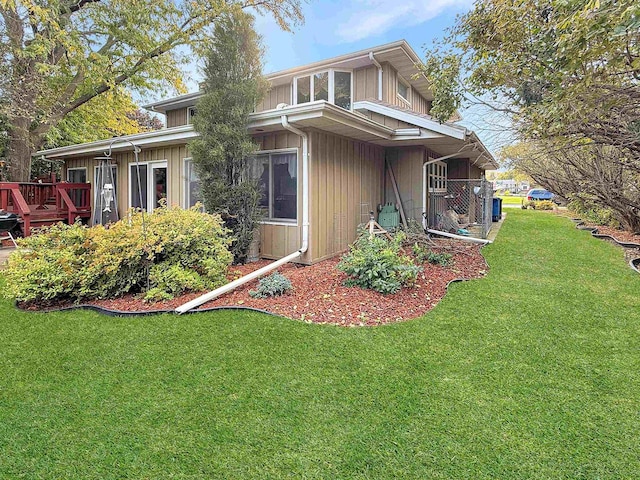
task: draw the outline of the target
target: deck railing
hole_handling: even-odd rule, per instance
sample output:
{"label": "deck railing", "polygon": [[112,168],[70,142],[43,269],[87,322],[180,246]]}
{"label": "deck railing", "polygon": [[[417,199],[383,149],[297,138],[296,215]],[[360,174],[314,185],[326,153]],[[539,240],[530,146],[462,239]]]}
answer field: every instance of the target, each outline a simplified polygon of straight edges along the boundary
{"label": "deck railing", "polygon": [[28,237],[31,232],[31,224],[36,218],[44,222],[65,216],[69,224],[73,223],[77,217],[89,218],[91,210],[90,184],[86,183],[28,183],[0,182],[0,209],[18,214],[23,220],[23,234]]}

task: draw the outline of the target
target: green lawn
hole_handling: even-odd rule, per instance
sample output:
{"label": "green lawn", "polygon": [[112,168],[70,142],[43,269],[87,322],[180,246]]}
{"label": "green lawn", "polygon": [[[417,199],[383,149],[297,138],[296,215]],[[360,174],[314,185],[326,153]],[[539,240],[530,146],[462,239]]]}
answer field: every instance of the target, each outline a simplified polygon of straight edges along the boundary
{"label": "green lawn", "polygon": [[251,313],[216,313],[176,317],[167,315],[129,319],[110,318],[89,312],[34,314],[18,312],[5,300],[0,306],[0,478],[61,479],[362,478],[470,479],[497,478],[639,478],[640,467],[640,276],[624,264],[622,251],[575,228],[569,220],[539,211],[511,211],[496,242],[483,250],[492,268],[486,279],[454,285],[444,301],[424,318],[391,326],[353,329],[312,325]]}
{"label": "green lawn", "polygon": [[503,206],[516,206],[521,207],[522,203],[526,201],[526,198],[522,196],[502,195],[497,196],[502,199]]}

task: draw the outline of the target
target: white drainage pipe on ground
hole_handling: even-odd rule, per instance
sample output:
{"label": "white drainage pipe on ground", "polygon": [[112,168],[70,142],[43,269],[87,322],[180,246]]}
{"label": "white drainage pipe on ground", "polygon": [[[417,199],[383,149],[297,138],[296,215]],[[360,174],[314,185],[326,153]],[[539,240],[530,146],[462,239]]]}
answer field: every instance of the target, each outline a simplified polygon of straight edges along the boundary
{"label": "white drainage pipe on ground", "polygon": [[282,127],[298,135],[302,138],[302,196],[303,201],[302,218],[302,245],[298,250],[274,262],[251,273],[203,295],[174,309],[176,313],[181,314],[185,313],[197,307],[237,288],[266,274],[291,261],[295,260],[306,252],[308,248],[309,232],[309,194],[308,135],[304,132],[290,125],[286,115],[281,116]]}
{"label": "white drainage pipe on ground", "polygon": [[458,240],[461,240],[473,243],[484,244],[484,245],[493,243],[491,240],[483,239],[476,238],[453,234],[447,232],[430,229],[427,229],[427,232],[433,234],[442,236]]}

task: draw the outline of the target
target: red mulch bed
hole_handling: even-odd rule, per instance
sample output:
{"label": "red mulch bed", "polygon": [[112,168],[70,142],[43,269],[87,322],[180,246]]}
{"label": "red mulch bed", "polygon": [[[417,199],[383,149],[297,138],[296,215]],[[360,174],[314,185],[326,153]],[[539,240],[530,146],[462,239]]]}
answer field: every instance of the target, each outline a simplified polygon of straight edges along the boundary
{"label": "red mulch bed", "polygon": [[[292,282],[293,290],[281,296],[264,299],[252,298],[248,292],[257,286],[257,279],[200,307],[207,308],[226,306],[255,308],[294,319],[315,323],[345,326],[368,326],[396,322],[421,316],[433,308],[445,294],[447,285],[451,280],[480,278],[485,275],[488,268],[478,245],[439,239],[434,250],[453,253],[453,261],[447,268],[425,263],[414,287],[401,289],[397,294],[386,295],[356,287],[347,287],[342,284],[347,276],[336,268],[339,256],[308,266],[288,264],[277,269]],[[90,301],[91,304],[112,310],[129,311],[172,310],[192,299],[198,297],[201,293],[190,293],[172,300],[153,303],[145,303],[134,295],[129,295],[116,299]],[[230,281],[268,264],[271,261],[262,260],[256,263],[230,267]],[[24,305],[23,308],[42,310],[42,305]],[[57,307],[73,305],[69,303]]]}
{"label": "red mulch bed", "polygon": [[611,227],[598,225],[590,223],[585,223],[585,226],[598,228],[598,234],[610,235],[619,241],[623,242],[627,242],[640,244],[640,235],[627,231]]}

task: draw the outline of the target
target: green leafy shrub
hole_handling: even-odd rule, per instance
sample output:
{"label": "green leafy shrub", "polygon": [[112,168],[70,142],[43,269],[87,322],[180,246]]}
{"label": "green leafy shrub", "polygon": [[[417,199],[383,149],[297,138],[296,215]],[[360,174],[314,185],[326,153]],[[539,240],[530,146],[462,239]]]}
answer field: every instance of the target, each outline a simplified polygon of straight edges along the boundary
{"label": "green leafy shrub", "polygon": [[598,206],[595,202],[580,198],[573,198],[567,205],[568,209],[583,220],[598,225],[610,226],[616,228],[620,226],[620,224],[612,210]]}
{"label": "green leafy shrub", "polygon": [[412,248],[413,253],[416,259],[419,263],[423,263],[427,262],[432,264],[436,264],[444,267],[449,265],[451,263],[453,256],[447,253],[438,253],[416,243],[415,243]]}
{"label": "green leafy shrub", "polygon": [[364,288],[371,289],[384,294],[395,293],[403,286],[413,285],[421,268],[415,265],[409,257],[401,254],[401,246],[405,236],[401,231],[391,241],[376,235],[371,238],[367,235],[363,235],[350,247],[350,251],[344,255],[337,268],[346,273],[349,277],[345,284],[349,286],[358,286]]}
{"label": "green leafy shrub", "polygon": [[452,255],[447,253],[438,253],[431,251],[427,257],[427,261],[432,264],[436,264],[444,267],[449,265],[452,260]]}
{"label": "green leafy shrub", "polygon": [[147,299],[160,298],[159,290],[171,296],[182,292],[214,288],[226,283],[226,270],[232,259],[228,249],[231,240],[219,217],[201,213],[197,206],[188,210],[177,208],[158,208],[151,214],[131,211],[126,218],[109,226],[97,226],[90,228],[77,224],[69,226],[61,224],[52,226],[33,236],[20,240],[20,247],[10,258],[5,273],[10,296],[19,301],[35,301],[65,299],[113,298],[129,292],[136,293],[151,289],[158,289],[146,295]]}
{"label": "green leafy shrub", "polygon": [[537,200],[532,201],[524,202],[522,206],[523,210],[528,208],[536,210],[554,210],[556,207],[552,201],[548,200]]}
{"label": "green leafy shrub", "polygon": [[260,279],[257,290],[253,291],[254,290],[249,291],[250,296],[254,298],[264,298],[281,295],[292,288],[291,281],[277,271],[267,277]]}

